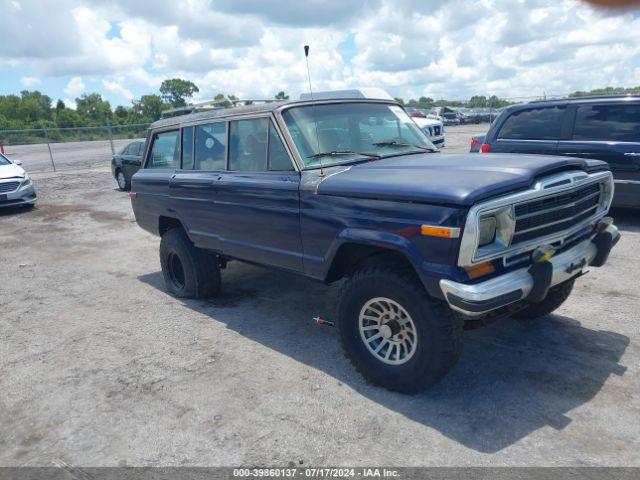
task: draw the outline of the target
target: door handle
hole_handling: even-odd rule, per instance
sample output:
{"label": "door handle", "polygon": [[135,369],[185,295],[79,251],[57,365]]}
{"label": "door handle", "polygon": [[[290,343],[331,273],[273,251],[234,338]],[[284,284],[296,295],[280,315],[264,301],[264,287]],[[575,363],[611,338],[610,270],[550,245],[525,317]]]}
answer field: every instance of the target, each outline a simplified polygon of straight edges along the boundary
{"label": "door handle", "polygon": [[640,157],[640,152],[626,152],[625,151],[624,156],[639,157]]}

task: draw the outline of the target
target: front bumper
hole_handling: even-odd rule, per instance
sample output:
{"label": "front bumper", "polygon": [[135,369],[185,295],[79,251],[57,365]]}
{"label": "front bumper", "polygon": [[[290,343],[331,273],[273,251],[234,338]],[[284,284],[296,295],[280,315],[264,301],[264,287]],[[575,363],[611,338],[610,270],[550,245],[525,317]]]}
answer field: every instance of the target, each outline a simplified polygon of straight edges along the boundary
{"label": "front bumper", "polygon": [[429,137],[431,142],[436,146],[439,148],[441,148],[445,146],[445,137],[443,136],[435,136],[433,137]]}
{"label": "front bumper", "polygon": [[20,185],[17,190],[4,194],[0,194],[0,208],[25,205],[32,205],[36,203],[37,196],[33,181],[27,185]]}
{"label": "front bumper", "polygon": [[[610,224],[593,238],[586,240],[540,264],[530,268],[522,268],[477,284],[466,284],[444,279],[440,281],[440,287],[451,308],[469,316],[478,316],[521,300],[540,301],[544,296],[550,287],[564,282],[580,274],[587,265],[600,266],[606,262],[610,251],[620,238],[620,233],[614,225]],[[546,270],[547,275],[537,275],[538,271]]]}

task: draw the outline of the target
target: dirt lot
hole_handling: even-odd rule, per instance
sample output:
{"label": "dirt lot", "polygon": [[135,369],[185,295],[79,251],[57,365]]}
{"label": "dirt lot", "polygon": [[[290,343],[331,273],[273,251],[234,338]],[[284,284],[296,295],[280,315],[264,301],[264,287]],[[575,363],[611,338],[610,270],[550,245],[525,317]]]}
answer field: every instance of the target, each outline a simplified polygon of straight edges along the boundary
{"label": "dirt lot", "polygon": [[604,269],[594,269],[578,282],[573,296],[554,316],[533,322],[503,321],[465,334],[465,349],[460,362],[442,383],[427,393],[407,397],[365,384],[342,355],[333,329],[315,326],[311,317],[320,314],[333,318],[337,288],[235,262],[223,273],[224,293],[213,301],[182,301],[165,294],[158,259],[158,240],[136,227],[127,195],[116,191],[108,170],[36,174],[41,200],[36,210],[0,212],[0,465],[50,465],[55,461],[82,466],[125,465],[286,465],[290,462],[306,465],[640,465],[640,335],[639,322],[640,220],[635,212],[615,212],[624,236]]}

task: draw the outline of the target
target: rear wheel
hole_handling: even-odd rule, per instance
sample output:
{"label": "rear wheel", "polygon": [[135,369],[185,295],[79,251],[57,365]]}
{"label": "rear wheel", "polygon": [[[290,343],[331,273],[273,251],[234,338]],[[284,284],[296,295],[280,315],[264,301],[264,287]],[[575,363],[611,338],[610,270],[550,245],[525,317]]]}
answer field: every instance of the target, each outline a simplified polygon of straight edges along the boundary
{"label": "rear wheel", "polygon": [[182,228],[175,228],[166,232],[162,237],[160,247],[160,261],[167,290],[175,296],[183,298],[208,298],[213,296],[219,291],[221,282],[220,271],[216,258],[205,251],[194,246]]}
{"label": "rear wheel", "polygon": [[118,186],[120,190],[124,191],[128,191],[131,188],[129,180],[127,180],[126,176],[122,170],[117,170],[116,175],[116,181]]}
{"label": "rear wheel", "polygon": [[520,319],[533,319],[546,316],[552,313],[564,303],[571,293],[574,285],[574,278],[563,283],[550,288],[545,299],[538,303],[529,303],[523,308],[512,315],[513,318]]}
{"label": "rear wheel", "polygon": [[456,362],[461,352],[462,338],[462,320],[443,303],[431,300],[420,283],[410,272],[387,266],[369,266],[357,270],[345,284],[341,293],[338,324],[340,340],[347,355],[356,369],[370,382],[402,393],[416,393],[438,382]]}

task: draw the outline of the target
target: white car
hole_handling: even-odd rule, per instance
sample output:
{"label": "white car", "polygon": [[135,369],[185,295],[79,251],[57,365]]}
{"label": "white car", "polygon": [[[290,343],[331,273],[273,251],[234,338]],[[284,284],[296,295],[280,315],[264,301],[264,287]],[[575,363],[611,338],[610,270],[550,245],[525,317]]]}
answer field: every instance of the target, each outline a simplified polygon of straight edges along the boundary
{"label": "white car", "polygon": [[412,118],[421,130],[428,136],[431,141],[437,148],[441,148],[445,146],[445,134],[443,122],[435,119],[424,117],[412,117]]}
{"label": "white car", "polygon": [[18,160],[12,161],[0,153],[0,207],[19,206],[33,206],[37,199],[35,187],[31,179],[24,169],[20,166],[21,162]]}

